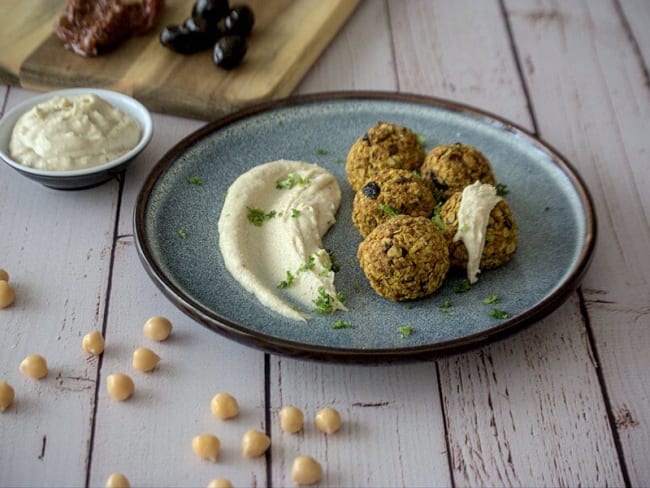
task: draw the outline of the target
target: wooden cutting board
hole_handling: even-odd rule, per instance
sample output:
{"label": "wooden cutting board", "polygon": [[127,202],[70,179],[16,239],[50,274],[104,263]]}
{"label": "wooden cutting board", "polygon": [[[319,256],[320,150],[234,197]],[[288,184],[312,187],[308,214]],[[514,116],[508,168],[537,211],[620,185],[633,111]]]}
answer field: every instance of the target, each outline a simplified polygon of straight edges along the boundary
{"label": "wooden cutting board", "polygon": [[131,38],[113,51],[94,58],[85,58],[65,50],[53,31],[53,24],[63,8],[64,0],[1,0],[3,13],[11,19],[0,31],[0,80],[40,91],[83,86],[112,89],[131,95],[154,111],[209,120],[248,105],[289,95],[310,67],[353,11],[360,0],[246,0],[232,3],[247,3],[255,11],[256,23],[244,62],[233,71],[225,71],[212,64],[211,50],[187,56],[175,53],[159,44],[158,35],[164,25],[181,23],[189,16],[194,0],[166,0],[166,6],[154,29],[145,35]]}

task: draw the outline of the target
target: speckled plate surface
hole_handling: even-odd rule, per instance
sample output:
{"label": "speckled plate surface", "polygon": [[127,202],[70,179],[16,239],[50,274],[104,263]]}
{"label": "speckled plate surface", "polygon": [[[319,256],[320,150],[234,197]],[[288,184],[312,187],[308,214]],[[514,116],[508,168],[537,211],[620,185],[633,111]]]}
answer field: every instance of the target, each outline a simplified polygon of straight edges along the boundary
{"label": "speckled plate surface", "polygon": [[[556,151],[507,121],[469,107],[442,100],[418,96],[373,92],[351,92],[312,95],[282,100],[247,109],[206,125],[171,149],[154,168],[140,191],[134,214],[137,249],[142,261],[153,280],[179,308],[207,327],[237,341],[276,353],[322,360],[366,362],[438,356],[480,345],[532,324],[558,307],[576,287],[588,266],[595,243],[596,221],[589,193],[575,171]],[[344,160],[352,143],[380,119],[404,125],[425,137],[427,151],[439,144],[461,142],[476,146],[490,159],[499,182],[506,184],[510,192],[507,197],[521,229],[518,254],[504,267],[482,273],[478,284],[462,294],[456,288],[466,280],[462,273],[451,273],[443,287],[433,297],[406,303],[393,303],[374,294],[354,257],[361,238],[351,222],[352,193],[345,176]],[[329,316],[316,315],[306,323],[291,321],[261,306],[255,297],[242,289],[226,269],[219,250],[217,224],[227,189],[237,176],[257,164],[283,158],[319,163],[337,176],[344,195],[337,222],[325,238],[325,247],[334,251],[341,268],[335,280],[350,310]],[[341,318],[354,327],[333,330],[332,324]],[[509,314],[504,320],[491,317],[493,307]],[[486,306],[482,300],[496,293],[499,303]],[[407,324],[413,332],[404,338],[398,328]],[[187,178],[200,177],[202,184],[191,184]],[[452,306],[442,310],[440,305],[449,299]]]}

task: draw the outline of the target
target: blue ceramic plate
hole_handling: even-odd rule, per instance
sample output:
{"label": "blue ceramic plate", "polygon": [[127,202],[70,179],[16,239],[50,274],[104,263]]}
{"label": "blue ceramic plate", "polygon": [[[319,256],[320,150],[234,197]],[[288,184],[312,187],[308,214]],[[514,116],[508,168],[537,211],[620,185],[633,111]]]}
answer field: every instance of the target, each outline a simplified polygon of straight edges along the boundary
{"label": "blue ceramic plate", "polygon": [[[350,92],[313,95],[286,99],[246,109],[209,124],[180,142],[154,167],[139,195],[134,213],[137,248],[142,261],[153,280],[177,306],[205,326],[232,339],[276,353],[309,358],[342,361],[376,361],[437,356],[486,343],[536,321],[558,307],[577,286],[589,263],[595,243],[596,223],[590,195],[574,169],[554,150],[513,124],[492,115],[448,101],[417,96],[375,92]],[[451,273],[443,287],[433,297],[406,303],[395,303],[378,296],[370,287],[355,257],[361,238],[351,222],[352,191],[346,180],[344,160],[352,143],[379,120],[402,124],[425,137],[427,151],[439,144],[461,142],[475,146],[490,159],[498,180],[510,189],[507,198],[520,226],[520,240],[517,255],[504,267],[482,273],[477,284],[462,294],[457,289],[465,280],[463,273]],[[261,163],[284,158],[318,163],[336,175],[344,193],[336,224],[325,237],[325,248],[333,250],[341,267],[335,281],[350,311],[327,316],[317,315],[305,324],[289,320],[261,306],[256,298],[241,288],[225,268],[219,249],[217,224],[228,187],[242,173]],[[331,326],[341,318],[354,327],[336,330]],[[497,304],[485,305],[482,300],[495,293],[500,298]],[[494,307],[507,314],[507,318],[492,317]],[[413,332],[406,337],[399,331],[406,325]],[[448,300],[453,306],[440,308]]]}

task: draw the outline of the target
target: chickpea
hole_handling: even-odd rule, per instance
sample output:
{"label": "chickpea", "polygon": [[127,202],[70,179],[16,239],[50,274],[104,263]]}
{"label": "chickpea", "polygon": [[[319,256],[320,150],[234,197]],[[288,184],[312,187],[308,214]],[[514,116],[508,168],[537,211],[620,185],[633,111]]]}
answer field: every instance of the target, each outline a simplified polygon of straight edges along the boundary
{"label": "chickpea", "polygon": [[82,348],[86,353],[97,356],[103,353],[105,345],[104,339],[100,331],[96,330],[85,335],[82,340]]}
{"label": "chickpea", "polygon": [[194,452],[198,457],[215,462],[217,461],[220,448],[220,441],[216,436],[209,434],[202,434],[194,437],[192,441],[192,448]]}
{"label": "chickpea", "polygon": [[326,407],[319,411],[316,415],[315,420],[316,427],[321,431],[327,434],[332,434],[338,431],[341,427],[341,419],[340,415],[337,410],[330,407]]}
{"label": "chickpea", "polygon": [[242,455],[245,457],[257,457],[263,455],[270,446],[271,444],[271,440],[265,433],[252,429],[245,433],[242,439]]}
{"label": "chickpea", "polygon": [[0,380],[0,412],[4,412],[8,408],[10,407],[13,402],[15,397],[15,393],[13,387],[8,383],[4,381]]}
{"label": "chickpea", "polygon": [[6,308],[12,304],[15,300],[15,292],[9,283],[5,280],[0,280],[0,309]]}
{"label": "chickpea", "polygon": [[127,374],[115,373],[117,374],[112,374],[107,377],[107,389],[110,396],[114,399],[120,401],[126,400],[133,395],[135,388],[132,380]]}
{"label": "chickpea", "polygon": [[0,280],[1,280],[9,282],[9,275],[7,271],[1,268],[0,269]]}
{"label": "chickpea", "polygon": [[105,488],[130,488],[130,483],[126,476],[120,473],[115,473],[110,475],[105,484]]}
{"label": "chickpea", "polygon": [[133,359],[132,364],[134,369],[144,372],[149,372],[156,368],[160,360],[160,357],[148,348],[143,347],[135,350],[133,354]]}
{"label": "chickpea", "polygon": [[160,316],[155,316],[148,319],[145,323],[143,329],[144,333],[149,339],[160,342],[161,341],[165,341],[171,333],[172,329],[172,324],[167,318]]}
{"label": "chickpea", "polygon": [[224,420],[236,417],[239,413],[239,406],[237,401],[231,394],[224,392],[217,393],[212,399],[210,406],[212,414],[219,419]]}
{"label": "chickpea", "polygon": [[322,477],[322,466],[313,458],[302,454],[294,459],[291,470],[291,478],[295,485],[309,485],[317,483]]}
{"label": "chickpea", "polygon": [[207,486],[207,488],[233,488],[233,486],[229,479],[219,478],[211,481]]}
{"label": "chickpea", "polygon": [[291,433],[295,433],[301,430],[303,427],[304,416],[301,410],[294,406],[286,406],[280,410],[280,421],[281,429],[286,432]]}
{"label": "chickpea", "polygon": [[20,363],[19,370],[31,378],[35,379],[39,379],[43,378],[48,375],[48,371],[47,362],[45,358],[37,354],[33,354],[28,356]]}

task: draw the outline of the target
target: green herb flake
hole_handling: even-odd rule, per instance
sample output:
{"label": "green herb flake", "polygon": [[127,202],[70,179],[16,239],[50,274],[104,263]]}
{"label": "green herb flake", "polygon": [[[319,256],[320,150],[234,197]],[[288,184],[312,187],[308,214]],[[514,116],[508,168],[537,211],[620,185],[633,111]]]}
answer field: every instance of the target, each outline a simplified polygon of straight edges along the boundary
{"label": "green herb flake", "polygon": [[312,301],[315,306],[313,312],[321,314],[330,314],[334,311],[334,307],[335,299],[342,303],[344,301],[344,297],[341,293],[337,293],[336,297],[334,297],[327,292],[324,287],[320,286],[318,290],[318,294],[317,298]]}
{"label": "green herb flake", "polygon": [[379,204],[378,207],[381,210],[391,217],[395,217],[399,215],[399,212],[387,204]]}
{"label": "green herb flake", "polygon": [[496,186],[496,192],[497,196],[502,196],[500,197],[506,196],[509,192],[507,185],[500,183],[499,182]]}
{"label": "green herb flake", "polygon": [[292,285],[293,284],[295,280],[295,276],[290,272],[292,271],[287,270],[286,273],[286,279],[279,282],[277,286],[277,288],[283,289],[288,287]]}
{"label": "green herb flake", "polygon": [[332,271],[336,273],[340,271],[341,267],[339,263],[338,263],[335,255],[333,251],[326,251],[328,255],[329,259],[329,265],[325,267],[330,271]]}
{"label": "green herb flake", "polygon": [[460,233],[464,233],[468,231],[470,227],[466,224],[462,225],[459,230]]}
{"label": "green herb flake", "polygon": [[295,208],[292,208],[291,212],[291,216],[292,218],[296,218],[300,216],[301,215],[301,211]]}
{"label": "green herb flake", "polygon": [[296,185],[304,186],[310,183],[310,179],[304,178],[298,174],[291,172],[293,173],[288,173],[286,177],[282,179],[276,180],[276,189],[292,189]]}
{"label": "green herb flake", "polygon": [[505,319],[509,317],[509,315],[507,312],[500,310],[496,308],[493,308],[490,313],[490,317],[497,319]]}
{"label": "green herb flake", "polygon": [[494,239],[495,238],[491,235],[486,235],[485,240],[486,243],[492,242]]}
{"label": "green herb flake", "polygon": [[192,176],[187,178],[187,181],[189,184],[199,186],[203,184],[203,180],[202,177],[198,176]]}
{"label": "green herb flake", "polygon": [[353,328],[353,327],[352,323],[342,320],[338,320],[331,325],[331,328],[336,330],[343,329]]}
{"label": "green herb flake", "polygon": [[397,327],[397,331],[402,339],[406,338],[412,335],[413,331],[414,331],[412,326],[408,325],[404,325]]}
{"label": "green herb flake", "polygon": [[454,292],[457,293],[464,293],[468,291],[472,288],[472,285],[468,282],[470,281],[465,280],[454,288]]}
{"label": "green herb flake", "polygon": [[177,236],[181,239],[185,239],[187,236],[187,232],[185,229],[181,228],[177,230]]}
{"label": "green herb flake", "polygon": [[269,220],[276,217],[277,213],[274,209],[266,213],[263,209],[256,207],[247,207],[248,212],[247,217],[252,224],[256,226],[262,226],[265,220]]}
{"label": "green herb flake", "polygon": [[315,267],[315,259],[313,255],[312,255],[308,258],[307,262],[304,263],[298,268],[297,273],[301,274],[299,273],[305,272],[311,270]]}
{"label": "green herb flake", "polygon": [[499,299],[499,298],[496,294],[492,294],[490,295],[489,295],[482,300],[482,303],[488,305],[498,303]]}
{"label": "green herb flake", "polygon": [[444,314],[446,315],[450,315],[452,313],[450,309],[454,306],[450,300],[446,300],[440,304],[439,307],[439,311]]}
{"label": "green herb flake", "polygon": [[420,133],[419,133],[417,134],[416,135],[417,139],[420,146],[425,147],[427,142],[426,137],[426,136]]}
{"label": "green herb flake", "polygon": [[325,149],[319,148],[320,149],[316,149],[315,153],[318,155],[325,155],[329,154],[329,151]]}

